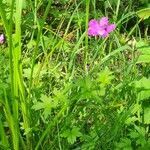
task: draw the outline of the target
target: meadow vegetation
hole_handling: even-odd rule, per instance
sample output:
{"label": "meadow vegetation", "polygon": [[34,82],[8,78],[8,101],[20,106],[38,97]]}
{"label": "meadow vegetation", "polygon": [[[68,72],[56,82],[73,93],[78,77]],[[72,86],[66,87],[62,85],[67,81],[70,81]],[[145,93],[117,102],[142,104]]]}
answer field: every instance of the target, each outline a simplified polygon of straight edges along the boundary
{"label": "meadow vegetation", "polygon": [[[0,0],[0,103],[0,150],[150,150],[150,18],[150,4],[148,0],[62,0]],[[115,25],[112,32],[105,36],[88,36],[89,20],[94,19],[98,20],[103,17],[108,17],[109,21]]]}

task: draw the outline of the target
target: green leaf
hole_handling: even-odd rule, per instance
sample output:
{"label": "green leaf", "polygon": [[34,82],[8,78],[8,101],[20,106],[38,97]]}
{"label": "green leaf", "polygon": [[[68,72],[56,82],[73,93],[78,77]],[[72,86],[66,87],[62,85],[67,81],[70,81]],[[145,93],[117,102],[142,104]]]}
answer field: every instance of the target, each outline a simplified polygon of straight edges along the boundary
{"label": "green leaf", "polygon": [[150,46],[146,46],[148,47],[142,47],[138,49],[141,53],[146,55],[150,55]]}
{"label": "green leaf", "polygon": [[146,9],[142,9],[138,11],[137,12],[138,17],[145,20],[146,19],[150,17],[150,8],[144,8]]}
{"label": "green leaf", "polygon": [[133,139],[137,139],[139,137],[139,133],[136,131],[131,131],[129,134],[129,136]]}
{"label": "green leaf", "polygon": [[35,47],[36,43],[36,41],[34,40],[30,40],[28,44],[27,42],[27,48],[30,49]]}
{"label": "green leaf", "polygon": [[122,138],[120,142],[118,143],[116,143],[116,150],[132,150],[131,141],[130,139],[126,138]]}
{"label": "green leaf", "polygon": [[150,79],[149,79],[145,77],[144,77],[138,81],[135,81],[135,87],[141,89],[141,88],[146,89],[150,89]]}
{"label": "green leaf", "polygon": [[145,107],[144,110],[144,123],[146,124],[150,124],[150,107]]}
{"label": "green leaf", "polygon": [[76,138],[81,136],[82,135],[80,131],[79,132],[79,128],[76,127],[71,130],[69,130],[69,129],[64,131],[61,135],[61,137],[67,138],[68,143],[72,144],[76,142]]}
{"label": "green leaf", "polygon": [[150,79],[148,78],[143,77],[143,78],[138,81],[136,81],[134,82],[134,86],[138,91],[137,95],[138,97],[138,101],[143,100],[145,100],[149,98],[150,96]]}
{"label": "green leaf", "polygon": [[132,117],[130,117],[124,122],[128,125],[132,125],[130,124],[135,123],[135,121],[138,121],[138,118],[134,116]]}
{"label": "green leaf", "polygon": [[150,55],[140,55],[137,61],[137,63],[150,63]]}
{"label": "green leaf", "polygon": [[150,49],[149,42],[145,40],[141,40],[137,42],[136,45],[137,50],[142,54],[149,55],[150,55]]}
{"label": "green leaf", "polygon": [[95,83],[89,76],[88,76],[84,78],[80,78],[75,82],[77,83],[75,83],[77,87],[80,87],[80,98],[82,99],[86,99],[91,98],[96,96],[95,93],[96,95],[95,90],[95,86],[96,88]]}
{"label": "green leaf", "polygon": [[114,79],[114,76],[112,75],[113,71],[112,73],[106,66],[105,70],[101,71],[98,75],[97,81],[103,84],[103,85],[107,85],[111,84],[112,79]]}
{"label": "green leaf", "polygon": [[150,90],[144,90],[139,92],[138,93],[138,101],[145,100],[147,99],[147,101],[149,97],[150,99]]}
{"label": "green leaf", "polygon": [[56,108],[58,104],[58,101],[55,100],[54,102],[52,98],[42,94],[40,99],[41,101],[36,102],[32,107],[32,109],[36,110],[35,111],[43,109],[43,114],[45,118],[45,120],[48,116],[49,115],[51,114],[51,110],[52,108]]}
{"label": "green leaf", "polygon": [[[45,68],[42,68],[42,65],[39,63],[35,65],[34,68],[33,75],[33,79],[34,79],[38,76],[36,75],[40,75],[38,77],[40,80],[45,74],[46,76],[47,72]],[[30,79],[31,72],[31,68],[27,68],[23,69],[23,76],[27,78],[28,79]]]}
{"label": "green leaf", "polygon": [[6,150],[7,148],[8,150],[9,144],[7,137],[7,134],[5,132],[4,127],[2,123],[1,116],[0,117],[0,134],[1,132],[0,137],[0,144],[4,145]]}
{"label": "green leaf", "polygon": [[141,41],[136,42],[136,45],[137,49],[141,49],[140,48],[149,46],[149,42],[147,40],[143,39],[139,40]]}

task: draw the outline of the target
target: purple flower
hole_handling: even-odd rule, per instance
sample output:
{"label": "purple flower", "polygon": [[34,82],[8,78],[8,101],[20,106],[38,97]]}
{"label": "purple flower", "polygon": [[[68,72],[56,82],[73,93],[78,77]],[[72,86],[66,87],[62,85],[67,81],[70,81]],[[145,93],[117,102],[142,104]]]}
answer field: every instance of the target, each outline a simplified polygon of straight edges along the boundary
{"label": "purple flower", "polygon": [[88,30],[88,35],[91,36],[99,36],[103,37],[103,38],[108,36],[110,32],[112,32],[116,27],[116,25],[114,24],[109,24],[109,21],[107,17],[103,17],[99,20],[95,20],[95,19],[90,20]]}
{"label": "purple flower", "polygon": [[4,35],[5,34],[0,34],[0,44],[3,44],[4,42],[4,38],[5,40]]}

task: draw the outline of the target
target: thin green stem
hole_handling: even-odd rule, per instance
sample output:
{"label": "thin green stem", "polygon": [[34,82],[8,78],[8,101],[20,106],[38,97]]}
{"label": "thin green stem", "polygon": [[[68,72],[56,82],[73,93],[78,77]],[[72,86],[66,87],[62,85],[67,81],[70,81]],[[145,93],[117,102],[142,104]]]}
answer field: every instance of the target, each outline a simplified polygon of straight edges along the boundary
{"label": "thin green stem", "polygon": [[[86,74],[88,74],[87,63],[88,65],[88,35],[86,35],[85,38],[85,57],[84,66]],[[86,22],[85,26],[85,30],[86,32],[88,28],[89,16],[89,10],[90,0],[86,0],[86,18],[85,22]]]}
{"label": "thin green stem", "polygon": [[38,33],[36,41],[36,45],[34,50],[32,60],[31,70],[30,81],[29,88],[29,92],[31,95],[32,84],[33,78],[33,74],[34,68],[36,57],[38,50],[39,45],[41,37],[44,24],[48,14],[51,6],[52,0],[49,0],[48,4],[44,13],[41,25],[40,26],[38,21],[37,20],[38,28]]}

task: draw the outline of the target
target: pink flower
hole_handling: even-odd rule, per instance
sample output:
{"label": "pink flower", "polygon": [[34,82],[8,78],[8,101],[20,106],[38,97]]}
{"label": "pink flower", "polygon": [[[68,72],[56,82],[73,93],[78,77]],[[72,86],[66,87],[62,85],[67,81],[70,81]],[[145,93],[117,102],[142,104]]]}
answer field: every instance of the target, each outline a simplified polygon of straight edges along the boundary
{"label": "pink flower", "polygon": [[0,44],[3,44],[4,42],[4,38],[5,40],[4,35],[5,34],[0,34]]}
{"label": "pink flower", "polygon": [[107,17],[103,17],[99,20],[95,20],[95,19],[90,20],[88,30],[88,35],[91,36],[99,36],[103,37],[103,38],[108,36],[110,32],[112,32],[116,27],[116,25],[114,24],[109,24],[109,21]]}

